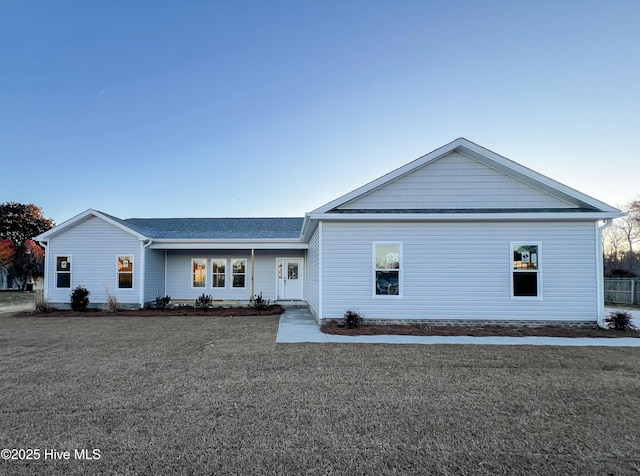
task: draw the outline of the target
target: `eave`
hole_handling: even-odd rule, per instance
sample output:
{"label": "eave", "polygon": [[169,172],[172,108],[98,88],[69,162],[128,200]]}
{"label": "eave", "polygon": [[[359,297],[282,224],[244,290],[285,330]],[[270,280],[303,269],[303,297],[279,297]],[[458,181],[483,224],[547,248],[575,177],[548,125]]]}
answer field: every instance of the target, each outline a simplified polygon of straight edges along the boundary
{"label": "eave", "polygon": [[310,220],[335,221],[590,221],[620,217],[620,212],[605,212],[593,211],[591,212],[534,212],[528,213],[518,212],[496,213],[489,212],[473,213],[350,213],[312,213],[308,216]]}

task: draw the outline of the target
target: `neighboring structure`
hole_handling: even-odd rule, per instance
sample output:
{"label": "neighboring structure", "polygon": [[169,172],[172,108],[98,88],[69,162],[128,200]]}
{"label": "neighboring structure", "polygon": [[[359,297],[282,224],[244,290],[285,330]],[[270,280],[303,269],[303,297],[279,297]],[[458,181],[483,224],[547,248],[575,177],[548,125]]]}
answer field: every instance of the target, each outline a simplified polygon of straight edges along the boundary
{"label": "neighboring structure", "polygon": [[340,318],[347,308],[355,308],[371,320],[425,320],[443,322],[485,321],[591,323],[603,318],[601,228],[622,212],[468,141],[462,137],[370,183],[299,218],[181,219],[121,219],[90,209],[35,238],[46,246],[46,299],[51,303],[68,303],[71,290],[80,283],[90,289],[93,303],[106,302],[107,290],[123,303],[141,306],[167,294],[175,300],[193,300],[204,292],[217,300],[245,302],[258,293],[271,300],[302,300],[319,320]]}

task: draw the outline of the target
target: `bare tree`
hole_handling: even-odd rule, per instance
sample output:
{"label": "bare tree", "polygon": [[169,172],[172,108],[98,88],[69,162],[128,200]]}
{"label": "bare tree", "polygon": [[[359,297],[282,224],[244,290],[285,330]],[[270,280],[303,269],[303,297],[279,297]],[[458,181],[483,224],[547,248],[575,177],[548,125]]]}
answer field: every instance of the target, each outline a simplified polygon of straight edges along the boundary
{"label": "bare tree", "polygon": [[619,274],[623,271],[630,275],[637,274],[640,270],[638,263],[640,256],[637,250],[640,248],[640,196],[624,206],[623,210],[627,212],[626,216],[616,219],[610,227],[604,230],[603,235],[603,242],[605,257],[605,268],[607,273],[615,273]]}

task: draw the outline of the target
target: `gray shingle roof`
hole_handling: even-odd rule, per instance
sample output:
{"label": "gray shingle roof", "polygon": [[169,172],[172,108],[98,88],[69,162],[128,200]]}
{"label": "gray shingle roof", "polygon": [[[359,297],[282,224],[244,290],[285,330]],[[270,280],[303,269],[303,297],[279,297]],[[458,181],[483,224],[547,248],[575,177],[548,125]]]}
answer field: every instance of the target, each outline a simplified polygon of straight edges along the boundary
{"label": "gray shingle roof", "polygon": [[295,239],[299,237],[304,218],[131,218],[122,221],[128,227],[150,238],[157,239]]}

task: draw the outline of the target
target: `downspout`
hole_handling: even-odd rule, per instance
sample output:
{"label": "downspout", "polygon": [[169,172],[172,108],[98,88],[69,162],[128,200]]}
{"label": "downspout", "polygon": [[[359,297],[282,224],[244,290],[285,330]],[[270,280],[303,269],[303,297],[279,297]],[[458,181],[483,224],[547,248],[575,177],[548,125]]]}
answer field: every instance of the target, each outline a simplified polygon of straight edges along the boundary
{"label": "downspout", "polygon": [[319,220],[318,227],[319,238],[318,245],[319,248],[318,253],[318,261],[319,259],[318,268],[319,277],[318,280],[318,323],[321,325],[323,317],[323,222]]}
{"label": "downspout", "polygon": [[43,297],[46,303],[48,301],[48,285],[49,263],[49,254],[47,251],[48,242],[39,241],[40,246],[42,246],[45,251],[45,259],[43,277]]}
{"label": "downspout", "polygon": [[140,288],[139,303],[141,308],[144,308],[145,284],[145,278],[146,250],[152,243],[152,239],[144,240],[144,239],[140,241],[143,245],[142,247],[141,260],[140,283]]}
{"label": "downspout", "polygon": [[597,251],[596,249],[597,257],[596,265],[597,279],[597,296],[598,316],[597,323],[599,328],[603,329],[607,329],[608,327],[604,321],[605,317],[604,310],[604,278],[603,253],[602,232],[613,223],[613,219],[606,219],[602,225],[599,225],[596,221],[596,241]]}

